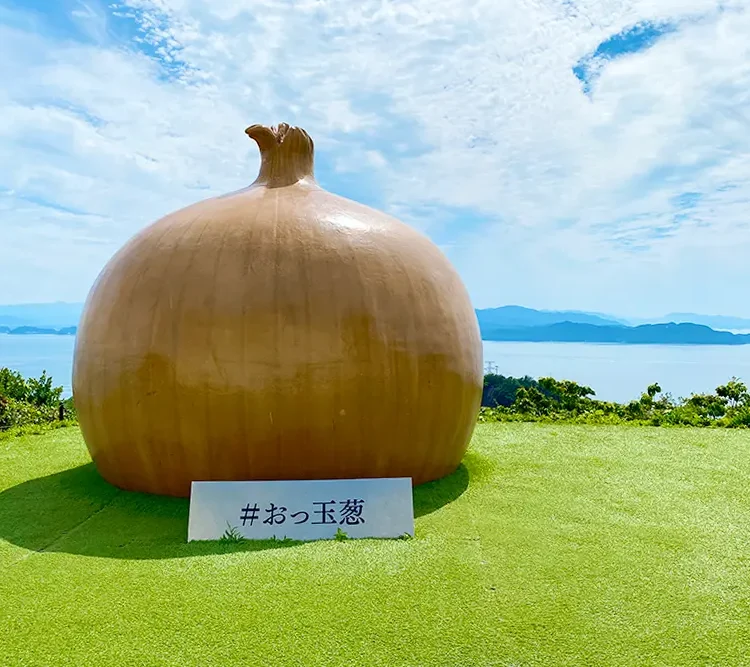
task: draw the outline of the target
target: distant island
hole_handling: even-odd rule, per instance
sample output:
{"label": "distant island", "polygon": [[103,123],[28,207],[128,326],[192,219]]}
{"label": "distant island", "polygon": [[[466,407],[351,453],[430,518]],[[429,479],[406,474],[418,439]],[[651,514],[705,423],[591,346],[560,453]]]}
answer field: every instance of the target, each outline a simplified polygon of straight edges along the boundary
{"label": "distant island", "polygon": [[680,323],[641,325],[636,327],[620,326],[603,326],[581,323],[562,322],[549,325],[525,327],[482,329],[482,337],[485,341],[530,342],[569,342],[592,343],[630,344],[689,345],[739,345],[750,344],[750,334],[735,334],[724,331],[716,331],[706,326],[689,323]]}
{"label": "distant island", "polygon": [[74,326],[58,329],[30,326],[23,326],[12,328],[5,326],[0,326],[0,334],[23,335],[40,335],[44,334],[59,335],[75,335],[77,331],[77,327]]}
{"label": "distant island", "polygon": [[[570,310],[553,311],[532,309],[514,305],[475,310],[484,341],[533,342],[605,343],[614,344],[693,345],[750,345],[750,334],[716,330],[721,328],[750,331],[750,319],[731,316],[674,313],[663,318],[634,320],[607,314]],[[0,334],[25,335],[41,334],[74,335],[83,310],[83,303],[59,303],[0,305]]]}
{"label": "distant island", "polygon": [[[703,315],[692,313],[672,313],[661,318],[659,322],[689,323],[699,324],[716,329],[750,330],[750,319],[746,318],[727,316],[715,316]],[[630,320],[627,324],[634,325],[659,323],[653,320],[642,320]]]}
{"label": "distant island", "polygon": [[[750,344],[750,334],[738,334],[726,331],[717,331],[704,324],[697,324],[693,322],[673,322],[641,324],[634,326],[624,320],[607,315],[577,311],[543,311],[517,306],[506,306],[497,308],[476,310],[483,341],[531,342],[550,342],[677,345],[739,345]],[[750,329],[750,321],[739,318],[722,318],[736,325],[746,323]],[[708,316],[696,316],[696,319],[712,319]]]}

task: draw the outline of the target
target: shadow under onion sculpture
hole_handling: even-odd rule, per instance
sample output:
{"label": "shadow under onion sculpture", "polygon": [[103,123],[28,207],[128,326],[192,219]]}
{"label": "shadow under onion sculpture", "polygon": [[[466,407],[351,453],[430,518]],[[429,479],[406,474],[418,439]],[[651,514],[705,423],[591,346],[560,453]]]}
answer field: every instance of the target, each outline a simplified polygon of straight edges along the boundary
{"label": "shadow under onion sculpture", "polygon": [[86,444],[102,477],[120,488],[188,497],[192,480],[319,479],[406,476],[418,484],[448,475],[457,468],[468,446],[480,405],[483,379],[481,340],[476,316],[463,283],[446,258],[426,236],[385,214],[323,190],[313,178],[313,142],[304,130],[283,124],[272,128],[255,125],[245,131],[260,146],[261,164],[258,179],[246,189],[196,203],[158,220],[135,235],[106,265],[88,295],[76,340],[73,375],[74,399]]}

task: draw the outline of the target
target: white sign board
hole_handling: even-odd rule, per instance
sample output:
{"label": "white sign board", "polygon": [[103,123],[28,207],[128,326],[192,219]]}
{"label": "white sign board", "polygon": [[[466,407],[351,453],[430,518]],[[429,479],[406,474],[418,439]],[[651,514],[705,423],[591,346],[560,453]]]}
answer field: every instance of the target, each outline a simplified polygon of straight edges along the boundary
{"label": "white sign board", "polygon": [[373,478],[369,479],[282,481],[198,481],[192,482],[188,528],[188,540],[219,540],[228,530],[247,539],[281,539],[306,540],[329,539],[335,537],[339,529],[351,538],[392,538],[414,534],[414,522],[411,478]]}

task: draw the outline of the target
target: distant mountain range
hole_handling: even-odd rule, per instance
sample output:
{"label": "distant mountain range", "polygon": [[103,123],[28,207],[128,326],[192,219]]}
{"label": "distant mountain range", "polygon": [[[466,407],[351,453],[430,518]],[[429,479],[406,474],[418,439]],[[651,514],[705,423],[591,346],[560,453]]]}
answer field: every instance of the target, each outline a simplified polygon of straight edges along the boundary
{"label": "distant mountain range", "polygon": [[477,310],[480,326],[491,328],[497,326],[504,328],[515,327],[541,326],[563,322],[567,322],[603,326],[637,326],[647,324],[691,323],[698,324],[721,330],[750,330],[750,318],[704,315],[692,313],[673,313],[657,318],[623,318],[606,314],[567,310],[561,311],[538,310],[514,305]]}
{"label": "distant mountain range", "polygon": [[[513,305],[476,311],[483,339],[489,341],[612,343],[619,344],[750,345],[750,334],[738,334],[716,329],[750,330],[750,319],[726,316],[711,316],[688,313],[673,313],[662,318],[629,320],[605,314],[580,311],[555,311],[539,310]],[[0,306],[0,334],[41,334],[74,335],[83,310],[83,303],[71,303],[57,302]]]}
{"label": "distant mountain range", "polygon": [[603,326],[627,326],[628,322],[606,315],[577,311],[543,311],[512,305],[495,308],[476,310],[480,326],[483,331],[498,328],[540,327],[565,322]]}

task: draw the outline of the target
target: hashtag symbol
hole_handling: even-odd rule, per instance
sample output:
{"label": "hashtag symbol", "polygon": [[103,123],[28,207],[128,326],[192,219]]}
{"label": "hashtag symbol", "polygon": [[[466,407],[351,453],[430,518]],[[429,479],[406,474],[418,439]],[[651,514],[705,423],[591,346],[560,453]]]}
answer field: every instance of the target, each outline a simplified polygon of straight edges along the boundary
{"label": "hashtag symbol", "polygon": [[240,517],[243,527],[249,521],[251,527],[254,521],[258,518],[259,507],[256,502],[252,508],[248,503],[242,510]]}

